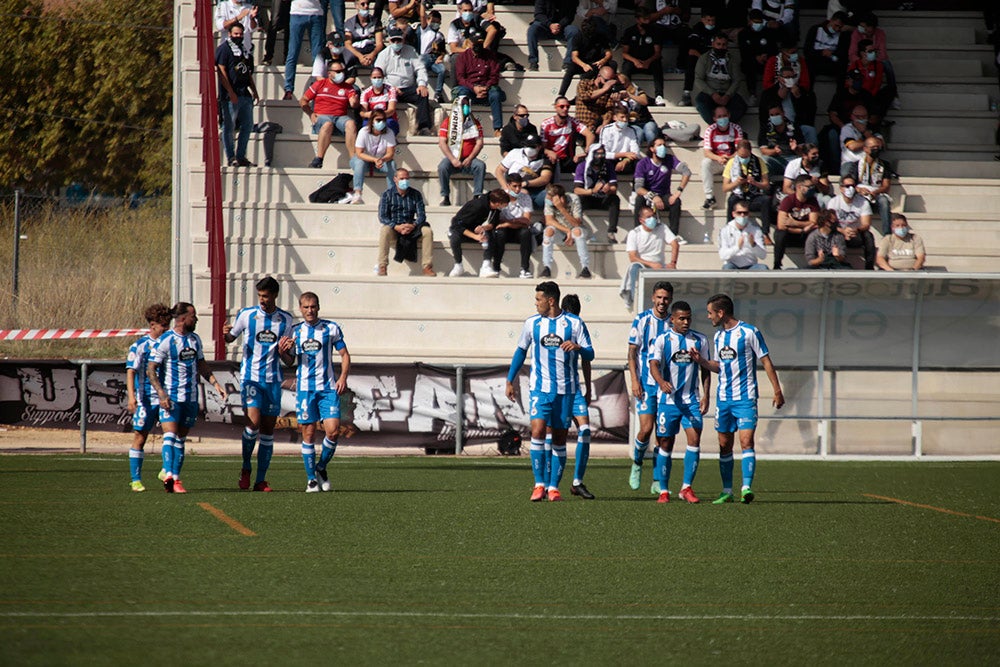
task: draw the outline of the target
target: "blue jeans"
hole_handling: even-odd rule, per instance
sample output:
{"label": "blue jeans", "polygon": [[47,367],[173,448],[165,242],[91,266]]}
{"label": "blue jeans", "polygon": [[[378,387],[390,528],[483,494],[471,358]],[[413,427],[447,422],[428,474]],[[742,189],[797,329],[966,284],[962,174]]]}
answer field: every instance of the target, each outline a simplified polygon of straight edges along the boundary
{"label": "blue jeans", "polygon": [[351,156],[350,163],[354,176],[353,186],[355,191],[361,192],[363,188],[365,176],[369,169],[385,174],[386,180],[386,187],[389,188],[393,186],[393,176],[396,170],[396,165],[394,161],[384,162],[382,167],[378,168],[372,163],[362,160],[356,156]]}
{"label": "blue jeans", "polygon": [[576,42],[580,32],[579,28],[573,25],[566,26],[559,34],[553,35],[548,26],[533,20],[527,30],[528,52],[529,63],[537,64],[539,59],[538,52],[538,43],[540,39],[554,39],[566,42],[566,51],[563,60],[564,65],[572,62],[571,54],[576,48]]}
{"label": "blue jeans", "polygon": [[284,88],[286,92],[294,92],[296,67],[304,32],[308,29],[310,33],[311,54],[313,62],[319,54],[325,39],[323,32],[324,16],[314,15],[293,15],[289,16],[288,45],[288,52],[285,64],[285,75]]}
{"label": "blue jeans", "polygon": [[757,263],[749,267],[738,267],[727,261],[723,264],[722,269],[725,270],[739,270],[762,271],[770,270],[766,265],[761,263]]}
{"label": "blue jeans", "polygon": [[[346,10],[345,5],[345,0],[329,0],[329,9],[333,16],[336,32],[343,36],[345,33],[344,27]],[[326,11],[324,11],[324,27],[323,29],[325,33],[325,25]]]}
{"label": "blue jeans", "polygon": [[433,54],[423,54],[421,58],[428,72],[436,75],[436,79],[434,85],[434,90],[436,95],[443,95],[443,87],[445,79],[446,69],[444,62],[438,63],[435,62],[436,58]]}
{"label": "blue jeans", "polygon": [[[694,99],[694,104],[699,114],[706,123],[710,124],[714,123],[714,117],[715,109],[719,106],[709,94],[703,93],[699,93]],[[726,106],[730,114],[731,122],[738,123],[746,113],[748,107],[745,100],[738,94],[734,94]]]}
{"label": "blue jeans", "polygon": [[634,123],[630,125],[636,132],[640,144],[651,144],[656,138],[661,136],[662,132],[660,128],[653,119],[642,125]]}
{"label": "blue jeans", "polygon": [[[253,125],[253,99],[249,96],[238,96],[236,105],[227,100],[223,105],[223,145],[227,161],[236,158],[245,159],[248,144]],[[239,133],[238,140],[234,149],[234,125],[239,125]]]}
{"label": "blue jeans", "polygon": [[452,174],[457,173],[471,173],[473,177],[474,189],[474,195],[483,194],[486,167],[485,163],[481,160],[477,158],[472,160],[468,167],[455,168],[448,158],[443,158],[438,166],[438,170],[441,198],[450,198],[450,179]]}
{"label": "blue jeans", "polygon": [[502,105],[506,98],[506,96],[497,84],[489,87],[486,98],[476,98],[472,90],[463,86],[458,85],[453,88],[453,95],[455,99],[462,96],[466,96],[474,103],[485,103],[489,105],[491,109],[492,125],[494,130],[500,130],[503,126]]}
{"label": "blue jeans", "polygon": [[891,233],[891,199],[885,194],[878,194],[875,202],[870,203],[873,213],[877,213],[880,217],[881,225],[881,230],[884,236]]}

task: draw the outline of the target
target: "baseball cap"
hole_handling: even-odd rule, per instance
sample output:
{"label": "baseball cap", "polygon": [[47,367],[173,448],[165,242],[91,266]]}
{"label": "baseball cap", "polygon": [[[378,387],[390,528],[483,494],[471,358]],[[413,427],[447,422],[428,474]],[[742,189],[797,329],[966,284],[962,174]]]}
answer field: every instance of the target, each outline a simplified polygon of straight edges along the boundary
{"label": "baseball cap", "polygon": [[393,26],[387,29],[387,36],[389,40],[398,39],[403,40],[403,33],[397,26]]}
{"label": "baseball cap", "polygon": [[538,147],[542,145],[542,142],[539,136],[534,134],[529,134],[523,141],[523,147]]}
{"label": "baseball cap", "polygon": [[344,46],[344,37],[339,33],[335,31],[328,33],[326,40],[330,44],[331,43],[335,46]]}

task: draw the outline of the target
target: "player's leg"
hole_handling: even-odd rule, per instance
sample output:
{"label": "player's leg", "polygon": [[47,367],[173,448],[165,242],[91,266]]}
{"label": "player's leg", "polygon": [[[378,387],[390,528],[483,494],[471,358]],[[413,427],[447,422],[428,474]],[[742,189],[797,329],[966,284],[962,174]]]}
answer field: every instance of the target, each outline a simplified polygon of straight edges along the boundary
{"label": "player's leg", "polygon": [[542,500],[545,494],[545,486],[547,478],[545,464],[545,443],[547,428],[547,420],[551,407],[551,399],[550,395],[535,392],[531,392],[529,400],[530,427],[531,431],[530,456],[534,481],[534,485],[531,500],[535,502]]}
{"label": "player's leg", "polygon": [[186,493],[186,489],[181,482],[180,474],[185,458],[185,445],[187,435],[197,419],[199,407],[198,401],[179,403],[178,421],[173,444],[174,450],[171,473],[173,481],[172,493]]}
{"label": "player's leg", "polygon": [[331,487],[327,471],[327,466],[334,456],[338,443],[340,423],[340,403],[339,396],[335,390],[327,390],[320,393],[319,412],[323,420],[323,425],[325,433],[319,460],[316,466],[316,470],[323,491],[329,491]]}
{"label": "player's leg", "polygon": [[746,505],[754,500],[754,494],[751,489],[756,467],[755,444],[754,440],[757,423],[757,408],[756,401],[741,401],[737,415],[737,423],[739,440],[742,452],[741,463],[742,483],[740,500]]}
{"label": "player's leg", "polygon": [[260,432],[257,462],[258,463],[254,491],[270,492],[271,488],[266,480],[267,473],[273,453],[274,445],[274,429],[280,409],[281,395],[281,385],[277,382],[261,385],[262,402],[260,406],[259,427]]}
{"label": "player's leg", "polygon": [[654,427],[657,401],[655,390],[651,392],[647,388],[642,397],[637,399],[636,404],[638,423],[638,428],[632,450],[632,463],[629,480],[629,486],[634,490],[638,490],[641,484],[641,477],[642,465],[652,432]]}
{"label": "player's leg", "polygon": [[558,501],[562,499],[558,489],[566,465],[567,457],[566,444],[568,429],[572,419],[573,406],[575,399],[575,394],[557,394],[553,403],[553,408],[548,423],[552,429],[552,466],[548,483],[547,497],[549,501]]}
{"label": "player's leg", "polygon": [[552,465],[552,434],[551,427],[547,427],[545,441],[543,446],[544,456],[544,471],[543,478],[546,482],[550,478]]}
{"label": "player's leg", "polygon": [[[589,459],[591,439],[591,431],[589,421],[589,409],[582,395],[578,394],[574,404],[574,419],[577,425],[578,431],[577,443],[575,453],[575,460],[574,477],[571,489],[572,494],[588,500],[594,499],[594,495],[588,490],[583,481]],[[580,414],[586,410],[586,414]]]}
{"label": "player's leg", "polygon": [[656,422],[657,451],[654,470],[661,487],[657,495],[659,503],[669,503],[670,495],[668,487],[672,464],[672,453],[677,433],[680,429],[681,413],[674,405],[661,403],[658,407]]}
{"label": "player's leg", "polygon": [[245,490],[250,489],[250,482],[252,466],[252,456],[258,440],[262,413],[261,409],[264,399],[262,387],[252,382],[245,382],[241,388],[241,399],[247,422],[241,437],[242,453],[242,466],[239,481],[239,488]]}
{"label": "player's leg", "polygon": [[684,473],[682,487],[679,496],[687,502],[692,504],[700,502],[692,487],[693,481],[697,471],[700,460],[700,440],[703,427],[703,421],[699,404],[686,406],[681,424],[685,431],[687,442],[684,458]]}
{"label": "player's leg", "polygon": [[722,493],[712,504],[733,503],[732,486],[734,461],[733,456],[733,450],[737,428],[735,416],[730,403],[719,402],[716,408],[716,423],[715,427],[718,434],[720,449],[719,467],[722,484]]}
{"label": "player's leg", "polygon": [[315,436],[319,419],[318,410],[318,397],[316,393],[299,391],[297,395],[297,419],[301,426],[301,453],[307,478],[307,485],[306,492],[317,492],[321,490],[316,471]]}
{"label": "player's leg", "polygon": [[162,464],[165,472],[162,480],[166,492],[173,493],[174,489],[173,469],[176,452],[175,443],[178,439],[180,404],[173,402],[169,411],[161,407],[160,414],[161,425],[164,432],[162,447]]}
{"label": "player's leg", "polygon": [[155,420],[150,416],[150,407],[138,402],[133,418],[133,426],[134,432],[132,445],[129,450],[129,463],[131,482],[131,489],[135,492],[141,492],[146,490],[141,481],[141,473],[144,456],[144,447],[149,433]]}

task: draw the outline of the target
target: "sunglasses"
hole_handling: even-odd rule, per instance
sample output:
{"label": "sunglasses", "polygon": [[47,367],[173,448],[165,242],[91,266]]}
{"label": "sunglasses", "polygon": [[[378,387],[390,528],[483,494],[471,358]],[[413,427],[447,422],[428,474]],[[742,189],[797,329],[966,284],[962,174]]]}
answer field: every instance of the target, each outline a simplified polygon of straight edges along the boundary
{"label": "sunglasses", "polygon": [[525,113],[527,114],[515,114],[513,115],[517,118],[528,118],[529,116],[529,114]]}
{"label": "sunglasses", "polygon": [[560,109],[564,109],[569,108],[569,105],[567,104],[563,104],[559,105],[555,105],[555,108]]}

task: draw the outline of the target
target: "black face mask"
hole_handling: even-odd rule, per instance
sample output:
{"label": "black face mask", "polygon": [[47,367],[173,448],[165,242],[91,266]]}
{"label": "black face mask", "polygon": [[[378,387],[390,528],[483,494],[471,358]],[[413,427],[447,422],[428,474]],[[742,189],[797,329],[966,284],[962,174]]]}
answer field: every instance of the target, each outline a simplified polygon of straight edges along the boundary
{"label": "black face mask", "polygon": [[712,50],[714,55],[718,58],[723,58],[727,56],[728,50],[726,49],[721,49],[723,50],[713,48]]}
{"label": "black face mask", "polygon": [[473,45],[473,51],[476,56],[482,57],[486,51],[484,44],[478,43]]}
{"label": "black face mask", "polygon": [[880,154],[882,149],[878,148],[874,148],[870,150],[870,154],[872,158],[877,158]]}

